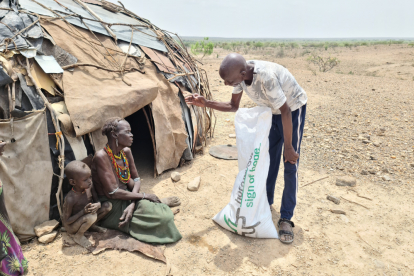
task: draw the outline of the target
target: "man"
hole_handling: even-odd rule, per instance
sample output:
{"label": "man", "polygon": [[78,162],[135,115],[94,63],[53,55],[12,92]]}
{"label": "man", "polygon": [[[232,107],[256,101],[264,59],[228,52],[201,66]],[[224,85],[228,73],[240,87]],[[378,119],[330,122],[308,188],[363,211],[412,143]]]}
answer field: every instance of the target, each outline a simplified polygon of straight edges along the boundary
{"label": "man", "polygon": [[227,103],[207,100],[198,94],[194,94],[185,98],[187,104],[203,107],[207,107],[226,112],[234,112],[238,110],[243,90],[257,105],[270,107],[273,113],[272,124],[269,136],[269,145],[270,163],[267,181],[267,194],[269,205],[273,204],[275,184],[278,173],[283,145],[284,145],[284,160],[285,164],[284,173],[285,184],[280,211],[281,217],[278,222],[280,241],[284,243],[292,243],[294,238],[292,228],[295,224],[291,221],[296,203],[296,199],[298,187],[298,169],[300,149],[306,111],[307,96],[305,92],[298,84],[290,72],[282,66],[275,63],[256,60],[246,61],[241,55],[233,53],[225,57],[220,67],[219,73],[225,84],[234,87],[231,100]]}

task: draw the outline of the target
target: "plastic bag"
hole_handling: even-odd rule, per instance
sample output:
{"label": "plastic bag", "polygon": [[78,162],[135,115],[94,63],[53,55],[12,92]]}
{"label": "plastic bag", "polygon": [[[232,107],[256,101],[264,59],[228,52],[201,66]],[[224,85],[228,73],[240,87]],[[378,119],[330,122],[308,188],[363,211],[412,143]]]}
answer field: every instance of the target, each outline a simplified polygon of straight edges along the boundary
{"label": "plastic bag", "polygon": [[270,160],[269,153],[269,142],[268,138],[272,122],[272,113],[270,108],[264,107],[256,107],[252,108],[240,108],[236,114],[235,124],[238,154],[238,162],[239,172],[236,178],[229,204],[212,219],[224,228],[239,235],[257,238],[279,238],[273,222],[269,204],[268,203],[266,191],[266,183],[269,167]]}

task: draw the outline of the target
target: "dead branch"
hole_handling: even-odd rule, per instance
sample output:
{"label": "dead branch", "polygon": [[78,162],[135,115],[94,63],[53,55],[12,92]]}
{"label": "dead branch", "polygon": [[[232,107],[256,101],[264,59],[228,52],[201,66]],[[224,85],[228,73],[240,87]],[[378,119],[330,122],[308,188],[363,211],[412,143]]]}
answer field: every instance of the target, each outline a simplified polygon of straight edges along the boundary
{"label": "dead branch", "polygon": [[301,187],[302,188],[309,185],[319,181],[323,180],[327,178],[329,178],[329,176],[327,176],[319,179],[306,184]]}
{"label": "dead branch", "polygon": [[356,193],[358,197],[364,198],[365,199],[373,201],[371,200],[373,199],[363,196],[361,196],[357,191],[350,189],[347,190],[350,191],[351,191]]}
{"label": "dead branch", "polygon": [[341,198],[351,203],[353,203],[360,206],[365,208],[369,210],[370,208],[367,207],[363,205],[356,202],[352,201],[349,200],[344,198],[344,197],[341,196]]}

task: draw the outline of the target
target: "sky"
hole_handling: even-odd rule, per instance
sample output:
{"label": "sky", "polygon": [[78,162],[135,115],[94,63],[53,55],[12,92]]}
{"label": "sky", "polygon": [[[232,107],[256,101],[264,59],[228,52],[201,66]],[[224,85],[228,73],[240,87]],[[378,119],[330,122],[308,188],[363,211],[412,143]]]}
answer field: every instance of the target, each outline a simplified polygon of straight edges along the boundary
{"label": "sky", "polygon": [[[183,36],[251,38],[364,38],[393,37],[397,38],[414,37],[414,0],[295,0],[166,0],[120,0],[126,7],[138,15],[149,20],[158,27]],[[110,1],[117,4],[115,0]]]}

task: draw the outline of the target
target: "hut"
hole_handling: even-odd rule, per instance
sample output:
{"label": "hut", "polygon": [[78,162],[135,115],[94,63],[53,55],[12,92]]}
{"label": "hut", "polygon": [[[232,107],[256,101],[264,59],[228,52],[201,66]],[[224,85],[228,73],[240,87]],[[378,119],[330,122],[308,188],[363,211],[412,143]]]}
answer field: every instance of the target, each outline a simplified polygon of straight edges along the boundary
{"label": "hut", "polygon": [[109,117],[122,117],[131,123],[134,137],[133,151],[140,174],[156,176],[194,158],[194,153],[205,145],[207,136],[212,135],[212,110],[186,106],[184,99],[184,93],[197,93],[211,99],[206,73],[189,54],[178,36],[155,26],[148,20],[140,17],[124,7],[102,0],[0,0],[0,139],[8,143],[3,157],[0,161],[0,176],[5,186],[7,207],[14,232],[22,241],[34,237],[33,227],[49,219],[60,219],[61,205],[70,187],[64,174],[64,165],[73,160],[91,160],[91,156],[106,144],[106,138],[99,133],[103,124]]}

